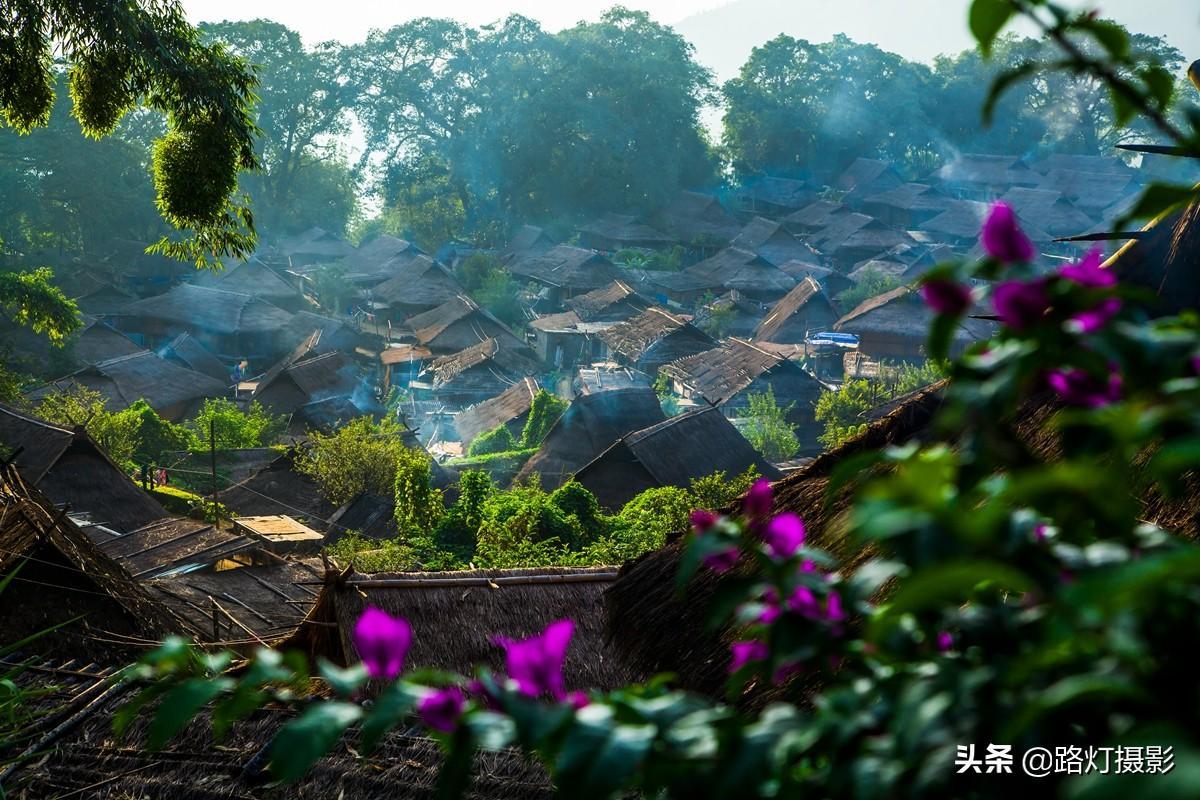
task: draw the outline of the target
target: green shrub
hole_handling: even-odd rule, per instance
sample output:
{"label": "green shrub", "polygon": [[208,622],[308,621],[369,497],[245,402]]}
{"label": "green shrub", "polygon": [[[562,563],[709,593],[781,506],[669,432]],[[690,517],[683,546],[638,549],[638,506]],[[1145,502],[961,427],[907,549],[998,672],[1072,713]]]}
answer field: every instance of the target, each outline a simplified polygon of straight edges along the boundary
{"label": "green shrub", "polygon": [[471,457],[511,452],[518,449],[518,444],[511,431],[507,425],[502,424],[492,430],[478,436],[470,444],[467,454]]}
{"label": "green shrub", "polygon": [[521,447],[527,449],[539,447],[553,426],[566,410],[568,404],[561,399],[544,389],[539,389],[532,400],[530,410],[521,437]]}

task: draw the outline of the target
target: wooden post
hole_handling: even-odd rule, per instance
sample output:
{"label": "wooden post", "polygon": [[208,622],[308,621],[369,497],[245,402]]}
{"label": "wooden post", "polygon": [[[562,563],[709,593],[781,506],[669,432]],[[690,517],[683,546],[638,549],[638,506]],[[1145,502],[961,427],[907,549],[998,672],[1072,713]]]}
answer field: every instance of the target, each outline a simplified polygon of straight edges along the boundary
{"label": "wooden post", "polygon": [[210,418],[209,426],[210,442],[210,451],[211,483],[214,521],[218,526],[220,521],[218,497],[215,441],[215,420]]}

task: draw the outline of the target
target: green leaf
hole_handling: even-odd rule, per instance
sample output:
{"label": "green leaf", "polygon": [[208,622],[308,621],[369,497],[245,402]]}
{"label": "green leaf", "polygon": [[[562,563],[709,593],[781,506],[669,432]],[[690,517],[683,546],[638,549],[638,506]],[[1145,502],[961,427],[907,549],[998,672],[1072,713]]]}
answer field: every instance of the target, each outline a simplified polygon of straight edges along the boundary
{"label": "green leaf", "polygon": [[464,796],[469,786],[473,770],[475,747],[469,728],[460,725],[451,738],[446,758],[439,772],[435,789],[435,800],[458,800]]}
{"label": "green leaf", "polygon": [[992,46],[998,36],[1015,12],[1014,6],[1007,0],[973,0],[969,11],[968,22],[970,30],[978,43],[981,51],[985,57],[990,56]]}
{"label": "green leaf", "polygon": [[417,701],[417,694],[403,683],[394,683],[382,692],[367,713],[360,730],[360,748],[363,756],[373,752],[382,737],[393,728],[412,711]]}
{"label": "green leaf", "polygon": [[950,561],[927,568],[906,577],[886,607],[882,609],[873,622],[876,637],[893,627],[904,614],[959,605],[971,597],[980,585],[986,582],[998,589],[1025,593],[1033,587],[1032,581],[1023,573],[999,562],[979,560],[975,561]]}
{"label": "green leaf", "polygon": [[1130,55],[1130,39],[1124,28],[1110,20],[1086,17],[1077,25],[1088,31],[1105,50],[1116,60],[1124,60]]}
{"label": "green leaf", "polygon": [[639,768],[656,736],[657,728],[652,725],[615,724],[612,709],[601,705],[591,705],[577,712],[575,723],[568,730],[555,762],[555,777],[572,797],[590,798],[605,798],[624,786]]}
{"label": "green leaf", "polygon": [[357,663],[347,668],[341,668],[324,658],[319,658],[318,663],[318,673],[338,695],[345,697],[352,696],[366,681],[368,677],[365,664]]}
{"label": "green leaf", "polygon": [[948,358],[954,335],[958,329],[960,321],[958,317],[938,314],[931,325],[927,345],[927,350],[930,358],[941,361]]}
{"label": "green leaf", "polygon": [[122,738],[131,723],[145,706],[168,690],[171,686],[166,683],[159,683],[149,685],[143,689],[131,700],[120,707],[113,716],[112,727],[115,736],[118,740]]}
{"label": "green leaf", "polygon": [[364,712],[358,705],[342,702],[325,702],[311,706],[301,717],[286,724],[279,732],[271,746],[271,772],[280,780],[286,782],[298,779],[339,740],[345,730],[361,718]]}
{"label": "green leaf", "polygon": [[1114,224],[1114,230],[1123,230],[1126,226],[1135,221],[1158,218],[1185,205],[1200,196],[1200,187],[1155,183],[1149,186],[1143,191],[1136,204]]}
{"label": "green leaf", "polygon": [[233,687],[233,680],[226,678],[191,678],[177,685],[166,694],[158,708],[149,730],[148,745],[151,750],[160,749],[186,725],[198,712],[219,695]]}

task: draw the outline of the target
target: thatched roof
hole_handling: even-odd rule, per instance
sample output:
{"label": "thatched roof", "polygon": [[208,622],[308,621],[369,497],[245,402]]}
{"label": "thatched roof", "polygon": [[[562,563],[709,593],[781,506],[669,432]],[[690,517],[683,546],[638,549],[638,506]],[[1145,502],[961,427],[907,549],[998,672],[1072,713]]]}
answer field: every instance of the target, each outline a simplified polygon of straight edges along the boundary
{"label": "thatched roof", "polygon": [[456,416],[455,426],[465,449],[478,436],[493,430],[501,425],[509,424],[527,415],[531,407],[532,401],[539,388],[537,381],[531,377],[524,377],[498,396],[473,405]]}
{"label": "thatched roof", "polygon": [[277,305],[288,305],[293,306],[308,303],[303,293],[295,283],[290,281],[268,266],[260,258],[252,257],[250,259],[227,267],[219,272],[201,272],[195,281],[197,285],[239,293],[260,298]]}
{"label": "thatched roof", "polygon": [[1041,160],[1034,162],[1031,166],[1034,171],[1044,175],[1057,171],[1067,171],[1084,173],[1117,175],[1129,178],[1135,177],[1135,171],[1119,158],[1110,156],[1054,153]]}
{"label": "thatched roof", "polygon": [[[989,203],[961,200],[955,200],[948,206],[947,210],[918,226],[918,230],[944,237],[966,241],[974,241],[978,239],[981,229],[990,207]],[[1053,237],[1027,220],[1023,220],[1022,228],[1033,242],[1051,242]]]}
{"label": "thatched roof", "polygon": [[906,232],[890,228],[874,218],[864,214],[852,213],[834,217],[828,225],[812,235],[810,241],[821,253],[834,258],[842,258],[843,254],[866,253],[876,253],[903,244],[910,244],[914,241]]}
{"label": "thatched roof", "polygon": [[[661,370],[675,380],[689,387],[710,404],[721,405],[750,387],[757,379],[768,373],[779,371],[806,377],[818,388],[817,380],[805,373],[797,363],[741,339],[731,338],[722,342],[717,348],[664,365]],[[778,398],[785,403],[791,398]]]}
{"label": "thatched roof", "polygon": [[452,300],[463,292],[463,288],[445,266],[426,255],[421,254],[405,262],[394,275],[371,289],[370,294],[373,301],[390,305],[415,306],[433,308]]}
{"label": "thatched roof", "polygon": [[687,487],[695,480],[721,471],[730,477],[743,474],[751,467],[772,481],[782,474],[762,458],[717,407],[707,407],[672,417],[649,427],[624,436],[576,473],[574,478],[595,494],[601,506],[617,511],[645,489],[664,486]]}
{"label": "thatched roof", "polygon": [[70,345],[77,363],[91,364],[133,354],[144,350],[140,346],[105,322],[95,318],[85,318],[84,327],[72,336]]}
{"label": "thatched roof", "polygon": [[0,575],[9,575],[20,565],[11,585],[0,595],[0,646],[17,643],[21,639],[77,617],[82,618],[38,641],[41,652],[63,649],[81,660],[116,649],[131,649],[132,640],[116,641],[121,637],[159,638],[178,631],[178,626],[115,561],[103,553],[65,513],[56,509],[45,495],[24,480],[14,466],[0,466]]}
{"label": "thatched roof", "polygon": [[296,451],[290,450],[250,477],[220,492],[219,501],[239,516],[256,516],[286,514],[319,531],[323,531],[336,508],[323,498],[315,481],[295,468]]}
{"label": "thatched roof", "polygon": [[495,339],[511,349],[522,349],[525,343],[517,337],[501,322],[466,295],[458,295],[451,300],[431,310],[409,318],[405,324],[413,333],[418,342],[436,352],[454,353],[489,338]]}
{"label": "thatched roof", "polygon": [[1017,156],[962,153],[947,163],[933,173],[931,178],[943,183],[988,186],[1034,186],[1041,179]]}
{"label": "thatched roof", "polygon": [[382,234],[355,249],[340,262],[346,270],[347,278],[351,280],[387,275],[389,262],[401,258],[410,258],[424,253],[415,243],[385,234]]}
{"label": "thatched roof", "polygon": [[753,339],[764,341],[780,341],[783,332],[795,315],[806,309],[821,306],[821,314],[814,314],[822,319],[829,318],[836,319],[836,311],[833,304],[818,282],[811,277],[804,277],[788,294],[772,307],[754,333]]}
{"label": "thatched roof", "polygon": [[124,307],[135,300],[134,296],[115,286],[106,283],[92,288],[84,293],[73,298],[82,313],[94,316],[106,316],[118,314]]}
{"label": "thatched roof", "polygon": [[1122,247],[1106,264],[1120,275],[1122,280],[1153,292],[1158,298],[1151,310],[1157,314],[1174,314],[1186,309],[1200,308],[1200,254],[1200,204],[1193,205],[1147,225],[1142,238],[1131,241]]}
{"label": "thatched roof", "polygon": [[834,183],[835,188],[846,193],[846,197],[860,200],[868,193],[873,193],[899,186],[903,180],[890,162],[860,157],[838,176]]}
{"label": "thatched roof", "polygon": [[[732,246],[722,250],[713,256],[687,268],[684,272],[704,283],[706,288],[719,291],[736,289],[748,295],[769,298],[781,297],[795,285],[795,280],[777,267],[776,263],[750,250]],[[780,262],[788,260],[797,252],[803,252],[803,245],[796,248],[782,247],[777,257],[786,251],[789,255]],[[776,230],[775,237],[784,232]],[[775,250],[773,242],[770,249]]]}
{"label": "thatched roof", "polygon": [[554,287],[583,291],[601,288],[621,278],[621,270],[598,252],[568,245],[558,245],[544,252],[533,253],[514,259],[508,268],[514,275]]}
{"label": "thatched roof", "polygon": [[723,318],[724,327],[721,336],[737,336],[750,338],[767,311],[765,305],[735,290],[731,290],[698,307],[693,318],[694,323],[703,329],[706,322],[713,319],[718,314],[732,314]]}
{"label": "thatched roof", "polygon": [[347,256],[354,251],[354,247],[334,234],[315,226],[301,233],[283,238],[277,244],[277,251],[284,256],[294,258],[303,263],[318,260],[333,260]]}
{"label": "thatched roof", "polygon": [[814,249],[784,229],[780,223],[760,217],[756,217],[745,225],[731,243],[731,247],[753,252],[777,266],[795,260],[815,262],[819,261],[819,256]]}
{"label": "thatched roof", "polygon": [[435,390],[455,380],[464,373],[478,367],[485,366],[506,384],[538,371],[537,363],[520,351],[501,345],[495,338],[487,338],[470,347],[456,353],[435,359],[429,367]]}
{"label": "thatched roof", "polygon": [[551,248],[557,243],[540,227],[526,224],[521,227],[508,243],[504,251],[503,255],[507,256],[534,251],[543,251]]}
{"label": "thatched roof", "polygon": [[581,321],[620,321],[643,311],[651,306],[652,302],[638,293],[629,283],[623,280],[616,280],[606,286],[568,299],[565,304],[580,317]]}
{"label": "thatched roof", "polygon": [[142,580],[176,571],[211,566],[222,560],[258,549],[259,545],[255,540],[199,521],[185,518],[167,518],[116,537],[94,527],[87,528],[87,533],[105,554],[117,561],[135,579]]}
{"label": "thatched roof", "polygon": [[702,237],[706,237],[718,241],[727,241],[738,234],[738,222],[721,204],[715,196],[691,191],[680,191],[661,213],[665,229],[683,242],[693,242]]}
{"label": "thatched roof", "polygon": [[792,229],[809,232],[819,230],[828,226],[835,218],[853,213],[850,209],[838,202],[826,200],[818,200],[784,217],[782,221],[785,226]]}
{"label": "thatched roof", "polygon": [[646,224],[634,215],[608,213],[579,227],[580,233],[619,246],[662,247],[676,242],[673,237]]}
{"label": "thatched roof", "polygon": [[315,602],[318,590],[305,584],[323,580],[326,574],[319,561],[287,561],[280,559],[278,563],[262,566],[249,566],[212,572],[193,572],[146,580],[142,585],[160,604],[189,625],[205,642],[270,645],[290,636],[305,618]]}
{"label": "thatched roof", "polygon": [[330,644],[340,651],[324,654],[353,664],[358,658],[351,633],[358,618],[369,605],[407,619],[413,630],[413,643],[406,660],[406,669],[435,668],[469,674],[477,664],[489,665],[496,670],[504,670],[503,650],[493,640],[500,635],[519,640],[539,633],[552,621],[569,618],[577,624],[564,667],[567,689],[611,689],[646,676],[634,672],[616,656],[604,635],[604,594],[617,574],[613,567],[586,568],[549,568],[353,575],[324,587],[318,604],[336,621],[341,640]]}
{"label": "thatched roof", "polygon": [[276,413],[290,413],[309,403],[321,401],[336,397],[346,397],[352,394],[360,383],[355,367],[348,357],[337,350],[316,355],[305,353],[302,358],[283,365],[282,369],[273,369],[257,383],[252,397],[270,408]]}
{"label": "thatched roof", "polygon": [[57,505],[67,506],[74,512],[88,515],[93,521],[107,524],[118,530],[129,530],[165,516],[167,512],[152,498],[131,482],[123,472],[87,434],[81,427],[73,431],[55,426],[0,404],[0,449],[30,485],[35,486]]}
{"label": "thatched roof", "polygon": [[768,176],[763,176],[737,193],[745,201],[765,204],[783,209],[799,209],[810,203],[817,193],[808,181]]}
{"label": "thatched roof", "polygon": [[132,354],[89,365],[30,393],[30,397],[36,400],[78,384],[98,392],[107,400],[109,410],[122,410],[142,398],[160,414],[182,408],[184,412],[171,414],[173,418],[181,417],[192,407],[207,398],[224,396],[227,392],[227,384],[180,366],[149,351],[142,350]]}
{"label": "thatched roof", "polygon": [[231,370],[189,333],[182,333],[169,343],[158,350],[158,354],[163,358],[224,383],[229,383]]}
{"label": "thatched roof", "polygon": [[615,325],[600,333],[601,338],[612,352],[631,363],[638,363],[651,360],[654,366],[707,349],[716,343],[712,338],[683,318],[658,308],[651,308],[636,316]]}
{"label": "thatched roof", "polygon": [[1135,194],[1136,184],[1132,174],[1117,172],[1085,172],[1062,169],[1053,169],[1043,175],[1038,188],[1059,192],[1075,206],[1099,219],[1105,210]]}
{"label": "thatched roof", "polygon": [[904,183],[864,198],[864,208],[879,207],[909,212],[920,211],[944,210],[951,199],[940,194],[927,184],[915,183]]}
{"label": "thatched roof", "polygon": [[262,299],[247,294],[184,283],[176,286],[164,294],[131,303],[122,309],[121,318],[132,319],[140,317],[183,327],[193,332],[202,331],[225,335],[271,333],[287,326],[291,316],[288,312]]}
{"label": "thatched roof", "polygon": [[563,484],[576,472],[623,436],[665,420],[658,398],[650,388],[630,388],[587,394],[576,398],[552,428],[540,448],[515,477],[517,481],[522,481],[533,475],[539,475],[544,488],[550,490]]}
{"label": "thatched roof", "polygon": [[283,333],[283,341],[289,343],[297,343],[309,337],[315,331],[320,331],[320,338],[309,348],[313,354],[339,350],[349,353],[368,342],[370,338],[364,334],[348,320],[328,316],[307,311],[301,311],[293,314]]}
{"label": "thatched roof", "polygon": [[1089,216],[1065,200],[1060,192],[1044,189],[1021,187],[1013,187],[1000,198],[1011,206],[1024,226],[1032,226],[1053,236],[1069,236],[1081,234],[1091,229],[1094,223]]}
{"label": "thatched roof", "polygon": [[[924,340],[933,321],[933,313],[911,287],[903,286],[864,301],[836,322],[834,330],[862,335],[870,333],[915,338]],[[994,328],[993,324],[985,320],[966,318],[960,321],[955,340],[971,341],[990,337]]]}

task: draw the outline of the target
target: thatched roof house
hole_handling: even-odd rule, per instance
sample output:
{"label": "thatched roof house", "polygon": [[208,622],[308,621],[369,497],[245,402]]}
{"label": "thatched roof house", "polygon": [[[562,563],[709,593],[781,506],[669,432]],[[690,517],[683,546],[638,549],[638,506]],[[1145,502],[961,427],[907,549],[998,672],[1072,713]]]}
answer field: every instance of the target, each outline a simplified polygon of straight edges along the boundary
{"label": "thatched roof house", "polygon": [[765,176],[744,187],[735,195],[741,211],[770,216],[779,216],[804,207],[816,199],[818,192],[811,180],[806,180]]}
{"label": "thatched roof house", "polygon": [[308,404],[333,398],[347,398],[354,394],[360,385],[360,379],[352,362],[340,352],[335,351],[313,356],[306,356],[283,365],[281,369],[273,369],[257,383],[251,398],[277,414],[290,414]]}
{"label": "thatched roof house", "polygon": [[258,258],[253,256],[248,260],[226,267],[219,272],[201,272],[195,280],[196,285],[244,294],[262,299],[280,308],[295,311],[311,308],[311,304],[299,287],[297,278],[286,278]]}
{"label": "thatched roof house", "polygon": [[566,301],[567,307],[578,315],[581,321],[590,322],[623,321],[644,311],[654,304],[648,299],[641,295],[626,280],[616,280],[611,283],[598,289],[572,297]]}
{"label": "thatched roof house", "polygon": [[35,487],[56,505],[68,507],[73,513],[87,515],[92,521],[126,532],[168,515],[159,503],[133,483],[81,427],[71,430],[61,428],[0,404],[0,449],[8,463],[14,465],[25,482]]}
{"label": "thatched roof house", "polygon": [[540,367],[524,348],[516,349],[503,345],[494,338],[488,338],[456,353],[438,358],[431,363],[426,372],[430,376],[433,391],[440,401],[465,406],[496,396],[524,377],[537,373]]}
{"label": "thatched roof house", "polygon": [[640,292],[651,298],[657,303],[663,305],[675,303],[685,307],[691,307],[704,296],[712,292],[712,282],[709,278],[693,274],[687,271],[655,270],[642,270],[628,269],[627,274],[636,282]]}
{"label": "thatched roof house", "polygon": [[946,209],[951,199],[940,193],[927,184],[915,183],[904,183],[887,190],[867,196],[862,201],[862,210],[888,226],[905,230],[914,229]]}
{"label": "thatched roof house", "polygon": [[683,273],[698,280],[706,290],[719,294],[729,290],[737,290],[747,296],[766,302],[771,302],[783,296],[795,285],[795,280],[777,267],[775,263],[750,250],[731,246],[704,260],[687,268]]}
{"label": "thatched roof house", "polygon": [[558,245],[543,252],[535,252],[513,259],[508,267],[514,276],[532,281],[551,290],[552,303],[560,303],[570,297],[609,285],[612,281],[622,279],[621,271],[604,256],[596,251],[568,245]]}
{"label": "thatched roof house", "polygon": [[663,221],[663,229],[682,243],[695,246],[706,242],[725,243],[737,235],[739,228],[737,221],[721,204],[715,196],[691,191],[679,191],[660,215]]}
{"label": "thatched roof house", "polygon": [[139,581],[172,573],[193,571],[211,567],[226,559],[241,557],[248,560],[259,548],[259,543],[253,539],[194,519],[168,517],[116,537],[106,526],[84,525],[84,530],[101,551],[121,565],[134,579]]}
{"label": "thatched roof house", "polygon": [[533,399],[539,389],[537,381],[531,377],[524,377],[500,394],[469,407],[457,415],[454,424],[465,451],[474,439],[503,425],[508,426],[512,434],[518,438],[522,432],[530,410]]}
{"label": "thatched roof house", "polygon": [[854,213],[851,209],[839,202],[828,200],[817,200],[785,216],[781,221],[785,228],[797,234],[814,233],[827,227],[837,218]]}
{"label": "thatched roof house", "polygon": [[109,410],[122,410],[142,398],[163,418],[174,421],[186,418],[208,398],[225,396],[228,392],[228,385],[205,375],[177,365],[151,352],[142,350],[132,354],[92,364],[28,393],[32,401],[74,386],[82,386],[97,392],[107,401]]}
{"label": "thatched roof house", "polygon": [[833,303],[818,281],[811,277],[805,277],[788,294],[772,307],[753,334],[754,341],[765,341],[783,344],[802,344],[810,334],[829,329],[838,319],[839,315]]}
{"label": "thatched roof house", "polygon": [[598,335],[618,323],[614,321],[585,322],[573,309],[568,311],[540,316],[530,321],[529,328],[533,335],[533,347],[542,362],[556,370],[569,370],[580,364],[590,364],[605,357],[605,345]]}
{"label": "thatched roof house", "polygon": [[394,275],[405,263],[425,253],[414,243],[385,234],[382,234],[359,247],[339,262],[339,266],[344,270],[344,280],[359,287],[364,288],[379,284]]}
{"label": "thatched roof house", "polygon": [[651,308],[637,316],[617,324],[599,334],[616,362],[641,370],[652,377],[662,364],[709,349],[715,345],[715,341],[708,335],[683,318],[658,308]]}
{"label": "thatched roof house", "polygon": [[[990,203],[967,200],[958,200],[952,202],[945,211],[919,226],[919,230],[934,235],[938,240],[970,247],[978,241],[983,222],[987,217],[990,207]],[[1022,220],[1023,230],[1033,242],[1041,244],[1051,242],[1054,238],[1036,225],[1036,221]]]}
{"label": "thatched roof house", "polygon": [[720,407],[727,417],[741,416],[749,406],[749,395],[773,391],[777,403],[782,407],[794,406],[787,419],[798,426],[797,432],[806,450],[813,449],[820,430],[814,419],[814,408],[823,388],[820,382],[789,358],[741,339],[731,338],[722,342],[717,348],[664,365],[661,371],[671,379],[675,393],[692,402]]}
{"label": "thatched roof house", "polygon": [[1021,187],[1016,187],[1005,193],[1000,199],[1012,207],[1023,226],[1032,226],[1054,237],[1062,237],[1078,235],[1089,231],[1094,225],[1092,218],[1063,198],[1061,192],[1055,190]]}
{"label": "thatched roof house", "polygon": [[843,268],[849,265],[899,245],[914,244],[915,240],[907,232],[891,228],[866,214],[853,213],[834,217],[828,225],[812,235],[809,242],[835,264]]}
{"label": "thatched roof house", "polygon": [[605,592],[617,575],[613,567],[517,569],[446,572],[353,574],[323,587],[312,621],[336,622],[336,636],[328,636],[327,629],[301,630],[296,639],[301,642],[321,642],[316,651],[338,663],[356,663],[359,659],[351,633],[358,618],[369,605],[406,618],[414,631],[412,645],[406,659],[406,669],[432,668],[469,674],[477,664],[489,665],[496,670],[504,669],[503,650],[494,641],[497,636],[521,639],[540,633],[551,621],[571,618],[576,625],[563,670],[567,689],[613,689],[643,677],[615,656],[604,635]]}
{"label": "thatched roof house", "polygon": [[902,184],[903,180],[892,164],[879,160],[859,157],[835,179],[834,188],[843,193],[842,202],[852,205],[860,203],[867,197],[896,188]]}
{"label": "thatched roof house", "polygon": [[1032,170],[1017,156],[974,154],[962,153],[932,173],[929,180],[939,185],[944,193],[964,199],[986,201],[1003,194],[1015,186],[1035,187],[1040,181],[1040,176]]}
{"label": "thatched roof house", "polygon": [[780,223],[760,217],[755,217],[743,227],[729,245],[733,248],[753,252],[776,266],[795,260],[806,261],[813,263],[819,262],[819,255],[808,245],[788,232]]}
{"label": "thatched roof house", "polygon": [[182,333],[157,351],[159,356],[180,366],[227,384],[231,382],[231,370],[189,333]]}
{"label": "thatched roof house", "polygon": [[297,268],[313,264],[336,261],[349,255],[354,252],[354,247],[337,235],[315,226],[300,233],[280,239],[274,250],[281,260],[288,266]]}
{"label": "thatched roof house", "polygon": [[117,315],[125,306],[134,301],[135,297],[122,289],[107,283],[103,283],[73,298],[82,313],[96,317],[101,317]]}
{"label": "thatched roof house", "polygon": [[623,436],[665,420],[658,398],[650,388],[631,388],[606,391],[578,396],[554,425],[539,449],[515,477],[518,482],[535,475],[540,476],[543,488],[550,490],[562,485],[575,473]]}
{"label": "thatched roof house", "polygon": [[1132,197],[1136,191],[1137,184],[1132,173],[1112,172],[1088,172],[1063,169],[1053,169],[1043,174],[1037,188],[1058,192],[1075,207],[1083,211],[1096,221],[1106,221],[1106,210]]}
{"label": "thatched roof house", "polygon": [[318,594],[317,588],[310,586],[324,579],[325,573],[319,562],[279,559],[276,563],[259,566],[247,566],[213,572],[192,572],[145,580],[142,585],[163,607],[186,624],[201,641],[232,646],[270,646],[290,637],[310,612]]}
{"label": "thatched roof house", "polygon": [[140,352],[144,349],[101,319],[85,317],[83,327],[71,337],[69,347],[77,362],[81,364],[92,364]]}
{"label": "thatched roof house", "polygon": [[494,339],[508,349],[520,350],[525,348],[525,344],[504,324],[466,295],[458,295],[449,301],[429,311],[409,318],[405,324],[413,333],[417,343],[436,354],[452,354],[473,346],[486,339]]}
{"label": "thatched roof house", "polygon": [[118,320],[118,328],[139,337],[142,345],[154,347],[169,341],[182,333],[191,333],[212,352],[233,359],[270,359],[276,357],[286,346],[278,340],[280,332],[287,327],[291,316],[288,312],[262,299],[246,294],[188,284],[180,284],[164,294],[134,302],[123,308]]}
{"label": "thatched roof house", "polygon": [[514,258],[547,251],[558,243],[542,227],[526,224],[521,227],[501,252],[500,257],[502,261],[506,262]]}
{"label": "thatched roof house", "polygon": [[400,265],[393,276],[367,291],[367,296],[373,308],[386,313],[388,318],[396,322],[435,308],[463,294],[464,289],[445,266],[426,255],[422,254],[407,260]]}
{"label": "thatched roof house", "polygon": [[815,279],[828,296],[834,297],[844,290],[853,286],[853,282],[842,273],[829,267],[798,261],[792,261],[781,265],[781,269],[799,282],[808,277]]}
{"label": "thatched roof house", "polygon": [[[865,301],[839,319],[833,327],[835,331],[856,334],[860,340],[859,351],[875,359],[892,359],[911,360],[925,358],[925,345],[934,314],[911,287],[903,286]],[[960,321],[952,343],[952,352],[960,352],[972,342],[990,337],[994,329],[993,323],[985,320],[965,318]]]}
{"label": "thatched roof house", "polygon": [[752,468],[768,479],[777,479],[782,474],[761,457],[744,437],[718,409],[709,407],[692,411],[670,418],[648,428],[625,435],[575,474],[575,479],[595,495],[602,506],[616,512],[641,492],[651,488],[670,486],[685,488],[694,480],[722,471],[728,477],[740,475]]}
{"label": "thatched roof house", "polygon": [[765,306],[734,289],[698,307],[693,318],[694,324],[717,338],[731,335],[749,339],[763,319],[766,312]]}
{"label": "thatched roof house", "polygon": [[315,481],[295,468],[295,450],[289,450],[253,475],[219,492],[219,501],[238,516],[258,516],[286,514],[316,530],[323,531],[328,528],[328,521],[337,509],[324,499]]}
{"label": "thatched roof house", "polygon": [[80,663],[135,658],[140,641],[155,640],[178,631],[177,625],[119,565],[99,550],[80,529],[41,492],[25,481],[11,464],[0,466],[0,575],[14,577],[0,597],[0,649],[63,623],[67,625],[37,640],[36,647],[40,655],[58,654],[78,659]]}
{"label": "thatched roof house", "polygon": [[314,331],[320,331],[320,336],[311,346],[311,353],[316,354],[334,351],[340,351],[348,355],[355,354],[366,357],[379,350],[380,339],[362,331],[349,319],[328,316],[307,311],[302,311],[293,315],[283,331],[282,341],[289,348],[310,337]]}
{"label": "thatched roof house", "polygon": [[675,242],[675,238],[652,227],[633,215],[608,213],[579,227],[580,242],[584,247],[602,251],[610,252],[628,248],[656,249],[668,246]]}

